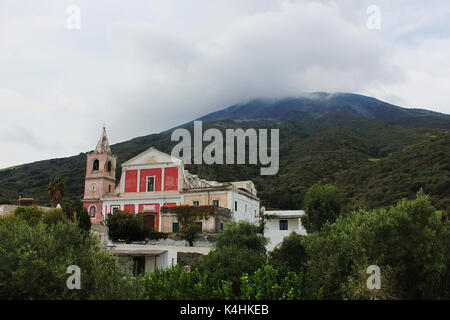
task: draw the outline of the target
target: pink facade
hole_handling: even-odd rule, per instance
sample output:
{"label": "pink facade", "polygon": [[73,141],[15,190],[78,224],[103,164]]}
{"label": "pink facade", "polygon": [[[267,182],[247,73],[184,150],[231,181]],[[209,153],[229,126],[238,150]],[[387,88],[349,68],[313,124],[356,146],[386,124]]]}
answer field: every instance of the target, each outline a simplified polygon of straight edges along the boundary
{"label": "pink facade", "polygon": [[154,169],[141,169],[140,172],[140,187],[139,191],[142,192],[147,192],[147,178],[150,177],[154,177],[155,179],[154,191],[161,191],[161,168],[158,168]]}
{"label": "pink facade", "polygon": [[91,213],[92,207],[95,207],[95,216],[90,218],[92,223],[97,223],[103,220],[102,203],[101,201],[91,201],[89,202],[83,202],[84,207],[88,210],[88,213]]}
{"label": "pink facade", "polygon": [[178,190],[178,168],[174,167],[169,167],[171,168],[165,168],[164,175],[164,189],[165,191],[169,191]]}
{"label": "pink facade", "polygon": [[138,174],[137,170],[128,170],[126,171],[125,180],[125,192],[137,192],[137,179]]}
{"label": "pink facade", "polygon": [[136,213],[136,209],[134,204],[126,204],[124,205],[124,209],[123,211],[130,213]]}

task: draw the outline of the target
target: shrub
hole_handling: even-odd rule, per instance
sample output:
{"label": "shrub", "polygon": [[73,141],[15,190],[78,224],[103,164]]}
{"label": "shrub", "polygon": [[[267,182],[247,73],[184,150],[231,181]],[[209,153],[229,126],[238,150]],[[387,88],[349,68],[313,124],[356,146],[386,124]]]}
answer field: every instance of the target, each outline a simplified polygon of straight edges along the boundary
{"label": "shrub", "polygon": [[109,238],[113,241],[124,240],[127,242],[136,241],[140,241],[145,239],[144,221],[142,214],[131,214],[127,212],[120,211],[116,211],[113,213],[108,213],[107,218],[107,224],[109,232]]}
{"label": "shrub", "polygon": [[[124,274],[116,267],[115,258],[100,248],[96,238],[80,230],[76,224],[70,221],[59,221],[55,223],[46,224],[42,220],[33,225],[18,217],[1,219],[0,228],[0,253],[0,299],[127,299],[137,298],[139,293],[138,286],[131,280],[124,279]],[[81,271],[81,290],[68,290],[66,283],[68,278],[67,269],[71,264],[79,267]],[[60,214],[52,213],[52,219]]]}
{"label": "shrub", "polygon": [[150,228],[145,228],[144,234],[145,232],[145,238],[147,238],[151,240],[167,239],[168,237],[168,233],[160,232],[158,232]]}
{"label": "shrub", "polygon": [[14,212],[14,216],[19,217],[27,222],[31,225],[36,225],[40,220],[45,213],[45,210],[36,206],[21,206],[16,208]]}
{"label": "shrub", "polygon": [[381,268],[382,292],[377,293],[381,296],[402,299],[448,299],[450,295],[448,288],[450,277],[449,265],[450,259],[450,223],[442,221],[427,197],[420,191],[414,201],[403,200],[387,209],[355,211],[345,216],[340,216],[334,224],[326,223],[320,232],[308,237],[305,246],[309,259],[307,267],[307,279],[308,297],[315,298],[320,291],[324,299],[355,298],[367,298],[367,293],[362,290],[369,275],[362,276],[369,265],[377,265]]}
{"label": "shrub", "polygon": [[194,223],[191,223],[186,226],[181,232],[181,237],[182,239],[187,241],[191,247],[193,246],[195,241],[199,238],[201,232],[201,228],[198,224]]}
{"label": "shrub", "polygon": [[301,221],[308,233],[319,231],[324,223],[328,222],[333,223],[341,213],[343,205],[343,201],[339,191],[335,186],[319,183],[312,186],[307,192],[304,199],[304,205],[306,209],[306,214],[302,216]]}
{"label": "shrub", "polygon": [[216,245],[218,249],[230,246],[252,250],[259,254],[266,254],[266,249],[265,247],[269,240],[261,234],[259,226],[250,223],[245,221],[240,222],[232,222],[228,224],[222,233],[221,232],[217,238]]}
{"label": "shrub", "polygon": [[303,271],[307,261],[306,250],[304,246],[305,241],[307,236],[303,236],[296,233],[292,232],[289,236],[285,237],[282,242],[280,247],[275,248],[274,250],[269,253],[269,263],[282,274],[285,275],[289,272],[299,272]]}
{"label": "shrub", "polygon": [[49,225],[52,224],[63,223],[67,221],[67,218],[65,214],[62,209],[52,209],[48,211],[42,216],[42,221],[47,224]]}
{"label": "shrub", "polygon": [[89,214],[81,201],[70,201],[72,202],[67,202],[63,204],[62,208],[66,215],[69,220],[70,218],[73,222],[76,218],[77,219],[79,227],[85,231],[89,231],[91,228],[91,220]]}

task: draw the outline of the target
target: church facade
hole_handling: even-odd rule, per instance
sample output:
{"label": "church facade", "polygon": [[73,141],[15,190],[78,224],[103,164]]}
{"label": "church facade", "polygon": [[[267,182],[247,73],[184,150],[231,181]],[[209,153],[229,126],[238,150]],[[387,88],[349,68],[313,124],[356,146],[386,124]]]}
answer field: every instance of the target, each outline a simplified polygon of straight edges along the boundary
{"label": "church facade", "polygon": [[[177,232],[179,225],[173,215],[161,214],[161,207],[172,207],[182,205],[191,205],[195,206],[210,205],[223,209],[229,209],[231,220],[256,222],[259,214],[260,204],[253,181],[221,182],[204,180],[192,174],[185,170],[183,161],[152,147],[123,163],[120,181],[116,184],[116,157],[112,154],[104,127],[102,134],[95,150],[87,155],[84,197],[83,204],[90,214],[92,223],[98,223],[106,221],[108,213],[113,213],[115,209],[133,213],[144,213],[146,226],[158,231],[167,232]],[[203,221],[202,231],[212,232],[216,229],[213,225],[217,222],[211,221]]]}

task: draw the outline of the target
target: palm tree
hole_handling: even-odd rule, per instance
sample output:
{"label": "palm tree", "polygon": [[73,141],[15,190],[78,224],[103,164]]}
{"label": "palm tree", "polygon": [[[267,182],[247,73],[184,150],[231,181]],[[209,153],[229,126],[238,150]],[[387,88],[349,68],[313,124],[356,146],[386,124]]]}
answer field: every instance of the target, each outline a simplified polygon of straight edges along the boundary
{"label": "palm tree", "polygon": [[48,183],[47,190],[51,200],[52,206],[55,207],[59,204],[61,204],[66,192],[67,188],[65,181],[60,177],[59,176],[54,178]]}

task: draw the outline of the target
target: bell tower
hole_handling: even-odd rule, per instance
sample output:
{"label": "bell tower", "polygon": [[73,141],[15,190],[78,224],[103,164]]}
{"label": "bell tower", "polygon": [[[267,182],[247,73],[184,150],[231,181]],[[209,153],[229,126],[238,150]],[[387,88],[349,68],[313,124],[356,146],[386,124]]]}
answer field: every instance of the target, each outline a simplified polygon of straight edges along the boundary
{"label": "bell tower", "polygon": [[112,154],[106,133],[105,126],[103,130],[95,150],[87,155],[86,167],[85,184],[83,202],[84,207],[87,209],[93,223],[98,223],[106,218],[106,213],[103,213],[103,203],[102,198],[106,195],[115,193],[116,184],[115,186],[116,163],[117,157]]}

